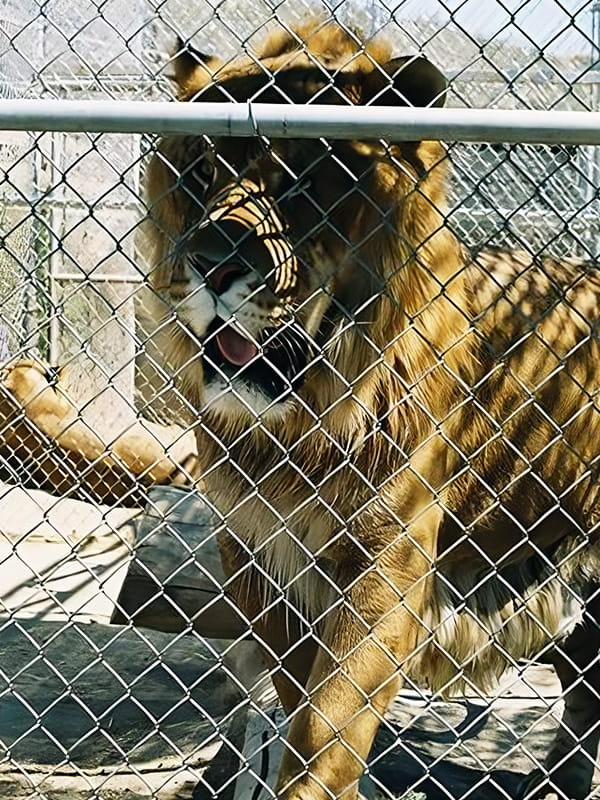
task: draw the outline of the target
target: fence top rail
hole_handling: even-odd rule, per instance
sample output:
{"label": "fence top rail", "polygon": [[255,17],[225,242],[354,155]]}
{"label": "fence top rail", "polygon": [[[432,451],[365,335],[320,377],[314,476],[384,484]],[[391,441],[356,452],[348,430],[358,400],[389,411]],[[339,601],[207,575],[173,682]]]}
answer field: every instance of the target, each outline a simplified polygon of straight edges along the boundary
{"label": "fence top rail", "polygon": [[84,132],[227,135],[243,137],[261,135],[276,138],[305,138],[326,137],[332,139],[379,138],[395,140],[433,139],[498,143],[535,143],[577,145],[600,145],[600,112],[437,108],[415,108],[243,103],[191,103],[95,100],[0,99],[0,130]]}

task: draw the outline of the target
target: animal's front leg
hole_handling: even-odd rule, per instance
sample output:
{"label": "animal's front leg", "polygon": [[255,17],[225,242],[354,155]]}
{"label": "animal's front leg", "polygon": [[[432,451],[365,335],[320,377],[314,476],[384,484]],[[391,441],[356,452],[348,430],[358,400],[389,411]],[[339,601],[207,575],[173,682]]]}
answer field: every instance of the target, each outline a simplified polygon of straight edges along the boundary
{"label": "animal's front leg", "polygon": [[290,731],[277,786],[279,800],[352,800],[356,797],[358,784],[377,729],[387,708],[399,689],[401,668],[416,647],[422,634],[422,611],[429,581],[430,561],[409,536],[405,536],[370,563],[352,566],[343,579],[342,600],[330,611],[307,687],[307,697],[292,716]]}
{"label": "animal's front leg", "polygon": [[222,538],[220,546],[224,569],[230,577],[229,591],[235,596],[236,602],[261,647],[266,664],[285,712],[289,714],[298,706],[305,694],[305,687],[313,665],[317,648],[317,641],[306,629],[301,618],[284,598],[264,600],[269,596],[269,589],[264,585],[265,578],[263,574],[249,558],[248,553],[232,538]]}
{"label": "animal's front leg", "polygon": [[271,609],[268,614],[256,621],[253,627],[254,634],[262,646],[263,652],[271,677],[284,710],[289,715],[306,700],[306,685],[313,666],[317,649],[317,640],[310,636],[299,620],[281,602],[276,607]]}

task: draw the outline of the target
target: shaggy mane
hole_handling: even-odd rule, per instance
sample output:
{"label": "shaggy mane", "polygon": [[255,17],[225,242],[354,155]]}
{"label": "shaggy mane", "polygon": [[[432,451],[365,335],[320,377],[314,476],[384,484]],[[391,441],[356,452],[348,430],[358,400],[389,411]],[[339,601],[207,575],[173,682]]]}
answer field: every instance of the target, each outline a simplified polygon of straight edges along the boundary
{"label": "shaggy mane", "polygon": [[[598,489],[586,477],[586,458],[593,456],[599,436],[598,415],[580,387],[598,383],[588,364],[599,363],[598,343],[581,322],[598,287],[589,282],[570,289],[569,302],[582,307],[573,311],[558,292],[538,330],[544,335],[521,340],[502,361],[492,351],[499,319],[521,332],[483,258],[471,265],[446,223],[446,152],[438,141],[406,143],[352,142],[340,144],[350,167],[359,176],[365,162],[371,165],[368,197],[358,192],[343,205],[330,202],[329,223],[351,246],[328,241],[340,298],[349,298],[357,266],[368,269],[382,288],[355,320],[337,321],[296,397],[289,398],[281,412],[261,416],[204,405],[197,342],[180,326],[170,324],[168,303],[155,316],[162,321],[160,349],[175,367],[186,397],[202,411],[197,437],[205,468],[206,491],[236,535],[263,563],[273,585],[282,587],[315,618],[332,598],[309,568],[310,558],[338,561],[351,551],[376,554],[392,545],[375,533],[392,519],[411,530],[421,552],[430,590],[422,612],[421,647],[410,663],[436,689],[457,689],[472,682],[487,687],[517,658],[539,649],[542,639],[559,635],[565,618],[576,621],[579,611],[566,601],[560,576],[539,590],[545,572],[530,579],[532,559],[540,547],[551,561],[560,541],[575,541],[588,524]],[[388,46],[378,42],[363,46],[352,34],[338,26],[314,20],[292,31],[274,31],[253,57],[246,55],[213,70],[210,59],[180,73],[182,99],[193,98],[210,83],[236,80],[241,87],[262,69],[279,76],[299,67],[310,72],[315,62],[350,75],[343,87],[349,97],[360,98],[370,75],[391,56]],[[190,139],[167,139],[149,171],[150,194],[154,199],[151,237],[155,244],[153,282],[162,291],[172,278],[172,244],[183,237],[188,199],[178,190],[172,174],[190,158]],[[505,574],[488,566],[504,558],[523,606],[518,614],[506,601]],[[563,498],[566,518],[551,514],[552,493],[572,484],[575,488]],[[518,543],[544,513],[553,521],[539,526],[535,547]],[[546,295],[551,283],[535,265],[537,287]],[[553,418],[568,427],[565,442],[557,442]],[[464,603],[449,586],[460,583],[467,565]],[[361,541],[357,547],[347,542],[350,527]],[[469,651],[482,654],[459,669]],[[515,302],[524,310],[528,295],[523,292]],[[566,368],[557,372],[557,348]],[[484,650],[494,642],[494,658]],[[531,622],[540,615],[546,627]]]}

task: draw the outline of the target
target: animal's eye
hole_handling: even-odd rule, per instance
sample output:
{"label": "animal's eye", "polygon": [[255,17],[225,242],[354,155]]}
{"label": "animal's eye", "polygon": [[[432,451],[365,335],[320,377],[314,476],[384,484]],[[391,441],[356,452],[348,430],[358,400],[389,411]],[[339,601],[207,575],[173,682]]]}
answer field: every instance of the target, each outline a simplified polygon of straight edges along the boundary
{"label": "animal's eye", "polygon": [[312,184],[312,179],[308,177],[305,177],[296,181],[287,189],[285,194],[289,198],[303,193],[307,191],[311,188]]}
{"label": "animal's eye", "polygon": [[211,179],[214,171],[214,167],[213,163],[209,159],[205,157],[200,160],[194,167],[192,170],[193,175],[198,178]]}
{"label": "animal's eye", "polygon": [[182,172],[181,179],[189,194],[197,201],[202,202],[210,188],[212,184],[214,173],[214,165],[211,158],[205,153],[189,166]]}

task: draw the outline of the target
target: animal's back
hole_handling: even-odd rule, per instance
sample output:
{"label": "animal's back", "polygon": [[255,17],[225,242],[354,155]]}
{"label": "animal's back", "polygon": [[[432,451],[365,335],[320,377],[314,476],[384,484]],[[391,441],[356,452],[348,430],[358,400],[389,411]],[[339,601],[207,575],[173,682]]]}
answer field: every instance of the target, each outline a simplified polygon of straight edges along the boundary
{"label": "animal's back", "polygon": [[597,463],[600,450],[600,415],[597,404],[600,350],[597,321],[600,302],[600,271],[596,264],[577,259],[534,259],[524,251],[488,250],[476,255],[468,268],[473,293],[474,323],[482,344],[483,379],[474,387],[470,433],[461,437],[461,444],[470,443],[471,452],[464,452],[463,469],[448,486],[443,499],[448,509],[440,536],[438,562],[428,626],[434,633],[419,668],[428,675],[433,688],[453,692],[470,683],[489,689],[515,660],[532,657],[553,642],[562,640],[582,620],[588,599],[595,593],[600,573],[600,549],[597,534],[599,512]]}
{"label": "animal's back", "polygon": [[488,489],[471,487],[477,497],[477,509],[460,517],[465,525],[472,523],[474,513],[481,517],[497,502],[512,516],[517,527],[525,528],[542,547],[560,539],[559,529],[535,535],[534,530],[544,530],[545,518],[558,510],[568,519],[564,523],[592,533],[599,519],[597,465],[600,452],[600,413],[597,402],[600,385],[600,347],[598,315],[600,304],[600,271],[596,264],[577,259],[532,258],[527,252],[492,250],[478,254],[469,267],[474,298],[474,323],[481,342],[480,352],[483,366],[479,382],[474,387],[473,418],[473,451],[469,454],[473,481],[488,481]]}

